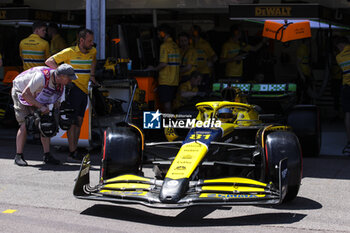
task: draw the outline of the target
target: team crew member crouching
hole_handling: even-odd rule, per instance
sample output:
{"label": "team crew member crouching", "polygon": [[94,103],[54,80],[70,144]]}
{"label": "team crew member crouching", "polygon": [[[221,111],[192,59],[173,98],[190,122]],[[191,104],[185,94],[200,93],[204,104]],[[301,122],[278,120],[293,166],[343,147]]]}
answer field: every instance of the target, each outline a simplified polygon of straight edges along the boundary
{"label": "team crew member crouching", "polygon": [[[58,106],[63,92],[64,86],[71,82],[73,80],[77,79],[73,68],[69,65],[63,64],[55,70],[44,66],[35,67],[21,73],[13,80],[12,97],[14,104],[15,116],[20,126],[16,138],[16,149],[15,164],[22,166],[26,166],[28,165],[23,156],[23,151],[26,140],[27,132],[25,121],[25,117],[37,110],[46,115],[49,111],[48,105],[51,104]],[[44,152],[43,161],[48,164],[58,164],[61,163],[50,154],[50,138],[41,136],[41,140]]]}
{"label": "team crew member crouching", "polygon": [[56,68],[57,64],[64,63],[72,65],[78,77],[78,79],[72,82],[73,84],[66,98],[66,100],[74,110],[74,121],[67,133],[70,153],[67,159],[73,162],[80,160],[77,150],[78,141],[87,103],[88,86],[90,79],[94,84],[99,85],[94,78],[96,62],[96,50],[93,46],[94,33],[88,29],[82,29],[78,35],[78,45],[67,48],[47,59],[45,64],[52,68]]}

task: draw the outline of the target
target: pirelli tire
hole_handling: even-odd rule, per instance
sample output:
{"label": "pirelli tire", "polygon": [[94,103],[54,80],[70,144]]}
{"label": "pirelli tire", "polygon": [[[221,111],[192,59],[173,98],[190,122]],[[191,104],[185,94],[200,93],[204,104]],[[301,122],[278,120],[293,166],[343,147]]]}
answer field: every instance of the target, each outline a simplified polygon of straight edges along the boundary
{"label": "pirelli tire", "polygon": [[267,181],[271,181],[278,184],[279,177],[278,172],[278,166],[280,161],[285,158],[288,158],[287,165],[288,163],[288,184],[287,193],[283,201],[284,202],[291,201],[296,198],[301,184],[302,174],[302,157],[301,148],[297,136],[293,132],[287,131],[277,131],[269,133],[266,137],[265,144],[265,154],[266,166],[267,176],[266,174]]}
{"label": "pirelli tire", "polygon": [[320,153],[321,143],[321,126],[319,110],[317,106],[313,105],[295,105],[291,111],[288,115],[287,124],[292,127],[293,131],[298,137],[302,148],[303,156],[308,157],[318,157]]}
{"label": "pirelli tire", "polygon": [[134,174],[139,175],[141,170],[142,156],[142,141],[140,133],[137,129],[128,125],[112,128],[108,128],[104,133],[104,140],[102,150],[103,156],[102,160],[101,173],[101,178],[104,180],[112,178],[122,174]]}

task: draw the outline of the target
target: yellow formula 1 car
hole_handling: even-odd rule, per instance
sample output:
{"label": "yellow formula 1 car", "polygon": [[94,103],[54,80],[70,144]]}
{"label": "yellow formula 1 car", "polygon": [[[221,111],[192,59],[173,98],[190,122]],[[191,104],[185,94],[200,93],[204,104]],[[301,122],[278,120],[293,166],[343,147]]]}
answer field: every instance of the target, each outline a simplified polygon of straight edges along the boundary
{"label": "yellow formula 1 car", "polygon": [[[89,186],[89,177],[90,161],[89,156],[84,157],[74,189],[74,194],[77,198],[121,203],[138,204],[158,208],[184,208],[196,205],[276,204],[294,199],[298,193],[302,176],[302,160],[301,151],[298,139],[288,126],[263,123],[253,105],[223,101],[215,102],[203,102],[196,105],[198,112],[196,120],[188,120],[190,124],[194,124],[183,141],[145,143],[141,130],[131,124],[125,123],[113,128],[106,129],[104,136],[103,155],[99,184],[94,187]],[[144,154],[150,152],[157,154],[158,148],[176,156],[166,159],[153,161],[155,177],[144,177],[142,171]]]}

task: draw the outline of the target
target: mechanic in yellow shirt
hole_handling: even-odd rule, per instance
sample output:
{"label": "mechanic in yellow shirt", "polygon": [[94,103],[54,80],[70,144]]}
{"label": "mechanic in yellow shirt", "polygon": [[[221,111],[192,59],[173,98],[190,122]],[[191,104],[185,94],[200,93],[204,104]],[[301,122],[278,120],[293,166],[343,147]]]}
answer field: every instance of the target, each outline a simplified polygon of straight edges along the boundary
{"label": "mechanic in yellow shirt", "polygon": [[96,54],[96,50],[93,46],[94,33],[88,29],[84,29],[79,32],[79,41],[78,45],[67,48],[45,60],[46,65],[52,68],[56,68],[58,64],[65,63],[69,64],[73,67],[78,78],[72,82],[72,86],[66,99],[66,100],[74,110],[74,122],[67,132],[70,153],[68,157],[69,160],[74,161],[81,160],[81,158],[78,154],[77,150],[77,146],[80,133],[80,129],[82,124],[87,103],[88,86],[90,79],[94,84],[98,85],[95,79]]}
{"label": "mechanic in yellow shirt", "polygon": [[46,34],[46,24],[42,22],[35,22],[32,27],[33,33],[28,37],[24,39],[20,42],[19,48],[20,56],[22,59],[23,65],[23,69],[26,70],[36,66],[45,66],[45,60],[50,56],[49,49],[49,43],[44,39]]}
{"label": "mechanic in yellow shirt", "polygon": [[342,103],[343,111],[345,114],[345,119],[344,117],[347,139],[347,144],[343,150],[343,154],[347,156],[350,156],[350,44],[347,38],[345,37],[338,37],[340,38],[336,38],[335,43],[337,50],[338,48],[339,53],[336,57],[337,62],[339,65],[342,71],[343,76],[342,77],[342,85],[343,85],[341,93],[341,99]]}
{"label": "mechanic in yellow shirt", "polygon": [[197,54],[197,60],[198,66],[197,70],[203,75],[202,85],[201,83],[200,89],[207,92],[210,92],[211,88],[211,81],[212,83],[211,77],[213,72],[214,64],[218,59],[218,58],[214,51],[208,42],[205,40],[200,36],[201,32],[201,28],[197,25],[193,25],[191,29],[191,33],[193,41],[193,46],[196,50]]}
{"label": "mechanic in yellow shirt", "polygon": [[240,28],[236,25],[232,25],[230,28],[230,36],[229,40],[224,43],[221,54],[219,62],[226,65],[225,70],[225,76],[236,81],[242,81],[243,75],[243,61],[248,55],[248,51],[256,51],[260,49],[263,45],[265,41],[264,40],[255,46],[246,45],[245,43],[241,43],[240,40],[241,36],[241,32]]}
{"label": "mechanic in yellow shirt", "polygon": [[0,67],[2,67],[3,66],[2,55],[0,53]]}
{"label": "mechanic in yellow shirt", "polygon": [[154,67],[150,66],[148,69],[150,70],[159,71],[158,81],[158,85],[157,89],[162,112],[166,113],[170,113],[172,109],[172,103],[175,97],[177,88],[179,83],[180,59],[180,51],[178,45],[175,43],[170,35],[172,29],[167,25],[161,25],[158,29],[158,35],[161,41],[163,41],[160,47],[160,55],[159,62],[158,66]]}
{"label": "mechanic in yellow shirt", "polygon": [[180,84],[180,85],[177,91],[176,98],[175,98],[173,106],[174,106],[174,110],[177,110],[190,102],[193,97],[198,96],[202,96],[206,93],[202,92],[199,92],[198,87],[200,86],[202,79],[202,75],[199,71],[196,71],[192,72],[189,80]]}
{"label": "mechanic in yellow shirt", "polygon": [[197,70],[197,53],[195,49],[190,46],[189,40],[190,38],[188,34],[184,32],[183,32],[179,34],[179,43],[181,56],[180,73],[180,84],[189,80],[193,71]]}
{"label": "mechanic in yellow shirt", "polygon": [[51,40],[50,43],[50,55],[53,55],[57,53],[66,48],[67,48],[66,42],[65,41],[59,33],[58,34],[59,29],[56,23],[50,23],[48,27],[48,35]]}

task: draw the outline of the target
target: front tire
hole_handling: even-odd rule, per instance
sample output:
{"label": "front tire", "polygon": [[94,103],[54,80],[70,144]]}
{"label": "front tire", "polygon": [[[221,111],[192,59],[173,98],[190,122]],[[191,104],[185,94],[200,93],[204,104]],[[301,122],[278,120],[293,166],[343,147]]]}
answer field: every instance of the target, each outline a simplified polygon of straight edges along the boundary
{"label": "front tire", "polygon": [[103,180],[115,177],[119,175],[126,174],[139,174],[141,166],[142,160],[142,141],[140,133],[133,127],[126,125],[113,128],[109,128],[105,131],[104,136],[104,142],[102,150],[103,154],[101,174],[101,179]]}
{"label": "front tire", "polygon": [[292,201],[297,195],[301,184],[302,172],[302,158],[300,145],[298,139],[294,133],[287,131],[276,131],[278,132],[273,132],[267,135],[266,139],[265,148],[265,158],[267,166],[267,181],[271,181],[277,185],[279,179],[278,168],[276,171],[276,166],[278,167],[280,161],[285,158],[288,158],[288,184],[287,193],[283,201],[284,202]]}

